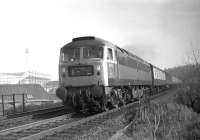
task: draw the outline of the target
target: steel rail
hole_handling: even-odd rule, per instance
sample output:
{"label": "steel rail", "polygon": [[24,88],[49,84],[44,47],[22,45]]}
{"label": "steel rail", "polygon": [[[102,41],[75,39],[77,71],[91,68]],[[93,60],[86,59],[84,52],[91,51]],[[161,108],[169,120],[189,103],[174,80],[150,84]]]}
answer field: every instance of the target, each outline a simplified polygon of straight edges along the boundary
{"label": "steel rail", "polygon": [[[65,111],[65,110],[64,106],[56,106],[58,107],[44,109],[39,111],[39,112],[36,113],[36,112],[31,115],[27,115],[18,117],[10,118],[5,118],[0,120],[0,131],[6,129],[8,129],[15,126],[16,127],[20,125],[23,125],[28,123],[32,123],[36,121],[41,120],[41,117],[43,117],[42,120],[46,119],[48,119],[44,117],[47,116],[50,114],[52,116],[49,118],[57,117],[55,116],[60,116],[65,114],[67,113],[59,113],[64,111]],[[54,113],[55,115],[52,114]],[[69,113],[71,113],[70,111]]]}
{"label": "steel rail", "polygon": [[6,135],[10,133],[11,133],[15,132],[13,133],[20,131],[34,127],[41,126],[39,125],[50,123],[48,122],[53,122],[65,119],[71,116],[73,113],[69,113],[71,114],[64,115],[57,117],[53,118],[40,121],[39,121],[32,123],[24,125],[11,128],[3,130],[0,131],[0,136]]}
{"label": "steel rail", "polygon": [[14,118],[26,116],[31,115],[43,114],[51,112],[56,111],[59,109],[64,109],[64,106],[63,105],[59,105],[59,106],[48,108],[40,109],[31,111],[27,111],[20,113],[16,113],[5,116],[8,118]]}

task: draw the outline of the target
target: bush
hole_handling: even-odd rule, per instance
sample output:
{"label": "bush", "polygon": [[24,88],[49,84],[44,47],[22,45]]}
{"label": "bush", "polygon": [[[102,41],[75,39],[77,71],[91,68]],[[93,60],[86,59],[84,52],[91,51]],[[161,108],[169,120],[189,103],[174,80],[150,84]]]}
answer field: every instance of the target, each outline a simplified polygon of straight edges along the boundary
{"label": "bush", "polygon": [[200,138],[200,120],[198,118],[194,117],[193,117],[190,122],[191,123],[186,124],[183,129],[182,133],[182,137],[186,140],[199,140]]}
{"label": "bush", "polygon": [[193,84],[189,83],[191,84],[186,84],[179,88],[177,92],[175,97],[175,101],[176,103],[188,106],[188,107],[193,109],[195,112],[200,113],[200,85],[198,84]]}
{"label": "bush", "polygon": [[180,139],[189,140],[195,138],[200,138],[200,125],[199,116],[194,112],[190,109],[185,106],[176,104],[169,104],[161,105],[154,103],[150,103],[147,107],[143,107],[141,111],[144,117],[139,117],[135,116],[131,119],[129,115],[126,115],[128,120],[126,121],[131,121],[125,134],[130,137],[137,140],[138,139],[154,139],[154,140],[158,139],[167,140],[176,139]]}

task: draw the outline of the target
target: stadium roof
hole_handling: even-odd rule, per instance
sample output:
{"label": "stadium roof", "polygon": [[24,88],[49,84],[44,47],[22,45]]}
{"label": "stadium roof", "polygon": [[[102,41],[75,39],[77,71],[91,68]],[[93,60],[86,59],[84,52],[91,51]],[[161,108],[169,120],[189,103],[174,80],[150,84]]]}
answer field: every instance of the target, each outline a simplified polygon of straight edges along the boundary
{"label": "stadium roof", "polygon": [[15,73],[0,73],[0,74],[5,75],[20,76],[21,76],[25,74],[25,72],[19,72]]}
{"label": "stadium roof", "polygon": [[46,83],[46,86],[58,86],[59,82],[60,81],[48,81],[50,82]]}

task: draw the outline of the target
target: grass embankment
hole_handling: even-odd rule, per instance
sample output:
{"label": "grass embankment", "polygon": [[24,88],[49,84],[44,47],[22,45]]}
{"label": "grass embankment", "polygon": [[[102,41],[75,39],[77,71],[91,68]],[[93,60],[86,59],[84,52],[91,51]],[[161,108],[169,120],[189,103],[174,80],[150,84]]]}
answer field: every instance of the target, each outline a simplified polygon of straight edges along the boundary
{"label": "grass embankment", "polygon": [[199,112],[200,107],[198,98],[200,93],[198,86],[192,87],[189,85],[180,88],[177,92],[173,103],[167,104],[148,103],[143,107],[138,110],[134,110],[130,112],[126,112],[124,115],[124,121],[128,126],[125,132],[125,136],[132,139],[137,140],[194,140],[200,140],[200,116],[195,112]]}

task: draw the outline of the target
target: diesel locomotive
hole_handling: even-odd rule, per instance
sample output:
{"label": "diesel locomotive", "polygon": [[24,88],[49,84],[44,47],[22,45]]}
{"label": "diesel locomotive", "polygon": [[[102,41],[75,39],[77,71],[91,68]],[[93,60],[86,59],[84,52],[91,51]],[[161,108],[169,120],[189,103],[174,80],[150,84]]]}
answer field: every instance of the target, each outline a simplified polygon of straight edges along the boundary
{"label": "diesel locomotive", "polygon": [[76,111],[90,110],[95,111],[101,111],[121,106],[128,103],[138,99],[146,94],[151,94],[163,89],[182,82],[178,78],[174,77],[162,70],[128,51],[102,39],[92,36],[86,36],[82,37],[75,38],[69,43],[65,45],[60,49],[59,72],[59,86],[56,91],[56,95],[62,100],[64,105],[71,108]]}

